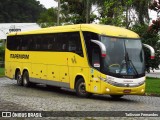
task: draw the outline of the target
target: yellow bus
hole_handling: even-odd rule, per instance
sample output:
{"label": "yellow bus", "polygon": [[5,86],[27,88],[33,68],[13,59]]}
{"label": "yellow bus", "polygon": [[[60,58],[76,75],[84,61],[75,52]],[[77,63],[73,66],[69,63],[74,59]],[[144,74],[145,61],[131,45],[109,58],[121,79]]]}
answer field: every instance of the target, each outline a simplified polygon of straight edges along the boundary
{"label": "yellow bus", "polygon": [[[27,87],[33,84],[40,83],[45,84],[51,86],[63,87],[73,89],[75,89],[78,96],[83,97],[87,97],[93,94],[107,94],[114,98],[118,98],[124,95],[139,95],[144,94],[145,90],[145,62],[144,57],[143,46],[139,37],[136,33],[126,29],[113,26],[106,25],[88,24],[79,24],[77,25],[71,25],[43,28],[38,30],[23,32],[12,33],[8,35],[6,44],[5,55],[5,75],[10,78],[17,80],[18,85]],[[154,57],[154,52],[149,45],[144,45],[150,48],[152,57]]]}

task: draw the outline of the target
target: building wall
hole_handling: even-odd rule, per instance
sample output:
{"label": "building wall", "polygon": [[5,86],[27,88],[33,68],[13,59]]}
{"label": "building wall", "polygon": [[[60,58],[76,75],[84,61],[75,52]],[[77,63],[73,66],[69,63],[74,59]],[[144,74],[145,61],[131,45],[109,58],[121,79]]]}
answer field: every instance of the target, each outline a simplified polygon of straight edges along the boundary
{"label": "building wall", "polygon": [[11,32],[15,32],[26,31],[39,29],[41,27],[36,23],[0,23],[0,40],[5,39],[7,38],[7,34]]}

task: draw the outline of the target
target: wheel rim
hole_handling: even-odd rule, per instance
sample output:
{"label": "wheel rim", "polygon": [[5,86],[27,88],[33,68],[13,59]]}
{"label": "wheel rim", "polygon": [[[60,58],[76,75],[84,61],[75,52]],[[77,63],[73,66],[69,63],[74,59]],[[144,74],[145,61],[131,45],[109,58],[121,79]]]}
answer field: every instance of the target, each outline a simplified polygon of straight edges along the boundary
{"label": "wheel rim", "polygon": [[81,83],[79,86],[79,92],[82,94],[86,94],[85,85],[85,83]]}
{"label": "wheel rim", "polygon": [[16,79],[18,84],[19,82],[21,85],[22,79],[21,75],[22,74],[18,73]]}
{"label": "wheel rim", "polygon": [[27,84],[27,80],[25,76],[23,79],[24,86],[25,85]]}
{"label": "wheel rim", "polygon": [[17,79],[18,81],[21,80],[21,76],[22,75],[18,74]]}

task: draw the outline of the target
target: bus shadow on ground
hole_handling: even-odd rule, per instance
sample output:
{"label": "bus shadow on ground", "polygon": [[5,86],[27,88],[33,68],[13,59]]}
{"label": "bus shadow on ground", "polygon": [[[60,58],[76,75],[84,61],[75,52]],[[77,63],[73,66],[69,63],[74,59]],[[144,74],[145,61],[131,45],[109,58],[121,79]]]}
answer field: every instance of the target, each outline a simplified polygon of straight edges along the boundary
{"label": "bus shadow on ground", "polygon": [[[40,91],[53,93],[57,94],[61,96],[66,96],[66,95],[73,98],[84,99],[99,100],[103,101],[107,101],[122,102],[127,102],[136,103],[139,102],[131,99],[124,98],[124,97],[116,99],[113,98],[108,95],[100,95],[94,94],[87,98],[82,98],[77,96],[75,90],[73,90],[66,88],[62,88],[54,86],[47,86],[43,84],[39,84],[32,86],[29,88],[33,90],[34,89]],[[21,87],[20,85],[19,87]]]}

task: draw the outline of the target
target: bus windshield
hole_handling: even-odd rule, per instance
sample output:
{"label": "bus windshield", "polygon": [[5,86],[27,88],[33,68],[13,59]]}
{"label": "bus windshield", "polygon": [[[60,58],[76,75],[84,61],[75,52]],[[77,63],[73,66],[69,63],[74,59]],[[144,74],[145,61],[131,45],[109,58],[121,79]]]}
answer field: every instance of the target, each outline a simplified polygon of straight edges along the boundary
{"label": "bus windshield", "polygon": [[123,77],[128,76],[139,77],[140,75],[144,75],[145,71],[144,59],[144,55],[142,47],[142,44],[140,39],[135,39],[121,38],[109,37],[105,36],[101,36],[101,41],[106,47],[106,54],[107,54],[103,61],[103,66],[102,71],[108,74],[109,75]]}

